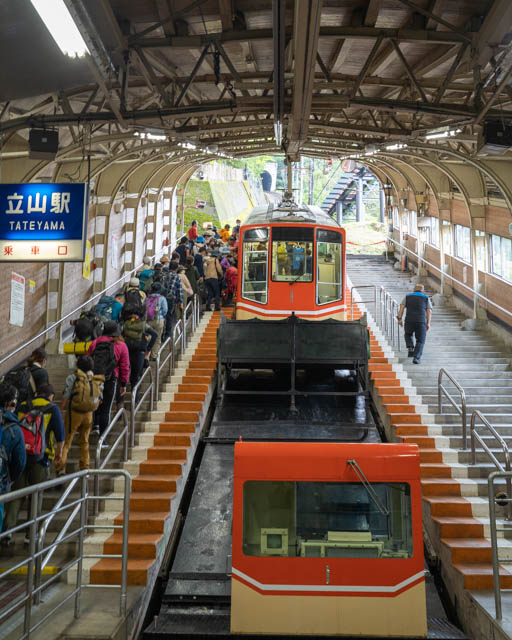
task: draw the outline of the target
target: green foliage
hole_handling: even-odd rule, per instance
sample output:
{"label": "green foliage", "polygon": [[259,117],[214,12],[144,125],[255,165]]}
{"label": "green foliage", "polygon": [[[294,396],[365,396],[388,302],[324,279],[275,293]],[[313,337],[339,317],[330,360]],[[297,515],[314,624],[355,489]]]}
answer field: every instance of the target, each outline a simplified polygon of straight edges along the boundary
{"label": "green foliage", "polygon": [[[200,230],[204,222],[212,221],[215,225],[219,223],[218,215],[215,209],[214,203],[209,182],[205,180],[196,180],[192,179],[188,182],[185,194],[185,229],[188,228],[193,220],[197,220]],[[206,206],[203,210],[195,207],[196,200],[202,200],[206,201]]]}

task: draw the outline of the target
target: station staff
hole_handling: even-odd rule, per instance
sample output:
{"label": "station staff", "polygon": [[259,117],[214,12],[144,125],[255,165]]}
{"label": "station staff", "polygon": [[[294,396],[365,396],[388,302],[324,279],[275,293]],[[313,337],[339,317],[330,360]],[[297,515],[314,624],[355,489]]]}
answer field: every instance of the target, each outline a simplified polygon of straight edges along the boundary
{"label": "station staff", "polygon": [[427,332],[430,328],[431,321],[432,307],[430,299],[424,292],[424,286],[421,284],[416,284],[413,292],[405,295],[402,301],[397,318],[400,325],[403,324],[402,318],[405,310],[406,311],[405,326],[404,325],[405,340],[408,351],[408,357],[413,357],[413,364],[419,364],[421,359],[426,338]]}

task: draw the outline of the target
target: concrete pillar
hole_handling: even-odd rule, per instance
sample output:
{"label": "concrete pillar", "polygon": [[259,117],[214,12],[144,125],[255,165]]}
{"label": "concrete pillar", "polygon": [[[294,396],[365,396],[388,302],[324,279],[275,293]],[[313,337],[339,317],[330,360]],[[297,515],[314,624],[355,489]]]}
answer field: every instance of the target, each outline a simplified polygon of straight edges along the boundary
{"label": "concrete pillar", "polygon": [[382,184],[379,183],[379,193],[380,215],[380,222],[383,223],[385,222],[386,207],[385,194]]}
{"label": "concrete pillar", "polygon": [[473,319],[478,320],[487,320],[487,311],[481,305],[479,297],[475,294],[478,293],[485,295],[485,283],[481,285],[478,278],[478,264],[477,257],[478,239],[476,235],[476,230],[473,226],[471,229],[471,254],[473,269],[473,290],[476,292],[473,297]]}
{"label": "concrete pillar", "polygon": [[360,177],[356,181],[356,222],[364,222],[365,214],[365,209],[363,199],[363,181]]}
{"label": "concrete pillar", "polygon": [[342,225],[343,221],[343,204],[341,200],[336,201],[336,217],[338,224]]}

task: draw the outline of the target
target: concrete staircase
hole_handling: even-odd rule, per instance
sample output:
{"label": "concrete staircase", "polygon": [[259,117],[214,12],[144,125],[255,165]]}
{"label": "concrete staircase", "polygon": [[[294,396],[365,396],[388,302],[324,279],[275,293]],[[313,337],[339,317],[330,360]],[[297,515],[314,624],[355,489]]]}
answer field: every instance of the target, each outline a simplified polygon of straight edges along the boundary
{"label": "concrete staircase", "polygon": [[[446,403],[443,415],[437,412],[437,375],[441,367],[447,369],[466,390],[468,403],[468,435],[470,413],[478,408],[512,447],[512,384],[511,355],[487,333],[462,330],[460,323],[466,318],[452,306],[435,307],[421,365],[414,365],[407,355],[403,339],[401,352],[394,352],[387,344],[387,363],[371,362],[373,394],[390,439],[419,444],[420,449],[423,496],[424,526],[442,562],[444,579],[455,591],[492,589],[492,570],[487,488],[487,476],[495,469],[483,452],[478,454],[476,465],[471,465],[471,453],[463,448],[461,421],[454,409]],[[353,285],[373,283],[384,286],[398,302],[413,286],[409,275],[397,272],[383,258],[350,256],[347,263],[348,275]],[[503,536],[499,539],[500,557],[512,558],[512,542]],[[500,582],[503,588],[512,588],[512,574],[502,565]],[[495,454],[503,462],[503,454],[492,437],[481,432]],[[371,326],[381,345],[388,343],[374,322]],[[457,391],[446,378],[443,383],[457,399]],[[368,313],[373,314],[373,305],[366,304]],[[361,292],[364,299],[371,297],[366,290]],[[504,525],[503,512],[498,523]]]}

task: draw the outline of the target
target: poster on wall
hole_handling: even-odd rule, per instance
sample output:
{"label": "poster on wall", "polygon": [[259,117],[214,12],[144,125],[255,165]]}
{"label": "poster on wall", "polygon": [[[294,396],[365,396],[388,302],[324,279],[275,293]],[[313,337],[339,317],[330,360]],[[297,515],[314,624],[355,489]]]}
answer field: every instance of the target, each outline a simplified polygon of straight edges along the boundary
{"label": "poster on wall", "polygon": [[89,240],[86,241],[85,258],[83,264],[82,270],[82,274],[84,279],[90,280],[91,272],[91,250],[92,252],[91,244]]}
{"label": "poster on wall", "polygon": [[118,241],[118,237],[113,234],[112,233],[111,240],[111,264],[112,268],[117,270],[119,262],[118,257],[118,248],[119,250]]}
{"label": "poster on wall", "polygon": [[87,183],[49,183],[45,184],[31,183],[7,184],[0,184],[0,262],[84,262],[89,192]]}
{"label": "poster on wall", "polygon": [[12,271],[11,278],[10,316],[9,319],[10,324],[17,326],[22,327],[24,322],[25,304],[25,277]]}

